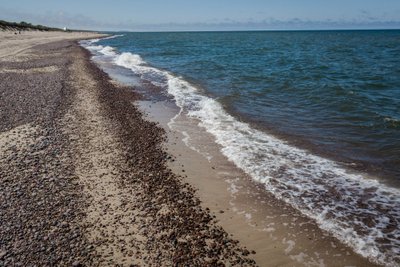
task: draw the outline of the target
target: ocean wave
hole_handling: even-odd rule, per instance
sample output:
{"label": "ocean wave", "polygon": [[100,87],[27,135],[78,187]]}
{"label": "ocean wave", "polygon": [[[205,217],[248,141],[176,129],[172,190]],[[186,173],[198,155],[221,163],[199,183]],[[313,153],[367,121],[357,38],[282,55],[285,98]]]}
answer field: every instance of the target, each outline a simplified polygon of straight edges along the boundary
{"label": "ocean wave", "polygon": [[117,56],[117,54],[116,50],[112,47],[111,46],[95,45],[101,40],[113,39],[115,38],[125,36],[123,35],[114,35],[107,37],[99,39],[99,38],[88,40],[84,40],[80,42],[80,44],[90,51],[93,52],[101,54],[101,55],[113,57]]}
{"label": "ocean wave", "polygon": [[113,50],[115,49],[109,46],[107,46],[103,48],[99,51],[103,54],[107,56],[115,56],[116,54],[115,50]]}
{"label": "ocean wave", "polygon": [[[245,171],[255,180],[265,185],[265,189],[272,193],[278,198],[286,202],[317,222],[321,228],[331,233],[344,243],[350,246],[358,253],[379,263],[389,266],[397,266],[400,262],[400,191],[382,184],[378,181],[364,177],[362,174],[350,172],[336,162],[314,155],[305,150],[297,148],[271,135],[253,128],[248,124],[240,121],[225,111],[221,104],[217,101],[200,93],[200,90],[188,82],[183,78],[166,71],[155,68],[149,65],[138,55],[131,53],[116,53],[113,57],[113,62],[117,65],[130,69],[143,79],[162,85],[175,100],[180,109],[190,117],[197,119],[200,126],[204,128],[215,137],[216,142],[222,146],[222,153],[237,166]],[[103,48],[89,48],[104,54]],[[94,46],[91,42],[87,47]]]}
{"label": "ocean wave", "polygon": [[94,53],[100,54],[104,56],[106,56],[113,57],[117,55],[115,49],[109,46],[95,45],[90,44],[90,45],[85,46],[88,50]]}
{"label": "ocean wave", "polygon": [[[122,37],[125,35],[123,34],[116,34],[118,35],[114,35],[107,37],[105,37],[101,39],[102,40],[114,39],[115,38]],[[100,40],[99,38],[94,40]]]}
{"label": "ocean wave", "polygon": [[384,123],[385,123],[390,127],[396,128],[400,127],[400,119],[395,118],[391,117],[384,117],[383,119]]}
{"label": "ocean wave", "polygon": [[115,64],[131,69],[131,68],[139,66],[146,64],[145,63],[142,58],[138,55],[127,52],[126,52],[116,56],[116,58],[114,60]]}

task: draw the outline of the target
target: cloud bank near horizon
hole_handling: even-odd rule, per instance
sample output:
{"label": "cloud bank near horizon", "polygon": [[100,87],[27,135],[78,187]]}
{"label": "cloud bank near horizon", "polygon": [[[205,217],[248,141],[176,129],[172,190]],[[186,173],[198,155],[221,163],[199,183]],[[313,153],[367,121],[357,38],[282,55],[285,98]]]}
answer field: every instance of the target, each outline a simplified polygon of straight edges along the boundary
{"label": "cloud bank near horizon", "polygon": [[23,12],[13,9],[0,8],[0,19],[17,22],[24,21],[48,26],[61,27],[67,27],[73,29],[105,31],[202,31],[225,30],[296,30],[337,29],[400,29],[400,20],[383,20],[377,17],[373,17],[367,11],[359,11],[364,15],[360,18],[351,20],[346,19],[338,20],[329,19],[321,20],[311,20],[299,18],[283,19],[278,19],[271,17],[257,20],[251,19],[243,21],[226,18],[220,21],[206,22],[174,23],[175,22],[163,23],[138,23],[131,20],[127,20],[119,23],[106,21],[102,21],[80,14],[71,14],[63,11],[55,12],[46,12],[42,14],[36,14]]}

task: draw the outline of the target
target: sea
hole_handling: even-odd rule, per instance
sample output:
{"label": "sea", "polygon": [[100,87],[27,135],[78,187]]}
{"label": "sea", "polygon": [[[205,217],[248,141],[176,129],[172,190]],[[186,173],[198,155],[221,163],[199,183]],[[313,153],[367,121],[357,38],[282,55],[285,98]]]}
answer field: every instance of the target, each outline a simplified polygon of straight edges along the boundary
{"label": "sea", "polygon": [[152,86],[140,92],[152,99],[173,101],[181,113],[197,121],[197,125],[212,135],[224,156],[256,181],[264,185],[266,190],[317,222],[320,228],[327,231],[360,254],[378,263],[389,266],[400,266],[400,30],[375,30],[349,31],[285,31],[114,33],[109,38],[81,41],[82,45],[91,51],[96,61],[121,68],[120,75],[133,85],[144,83]]}

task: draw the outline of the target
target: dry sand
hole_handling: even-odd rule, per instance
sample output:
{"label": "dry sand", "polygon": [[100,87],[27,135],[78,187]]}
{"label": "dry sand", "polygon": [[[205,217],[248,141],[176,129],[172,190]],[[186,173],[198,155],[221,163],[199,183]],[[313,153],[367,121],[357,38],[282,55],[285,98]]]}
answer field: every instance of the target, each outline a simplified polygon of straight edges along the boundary
{"label": "dry sand", "polygon": [[96,38],[106,36],[102,34],[95,34],[87,32],[49,32],[27,31],[23,31],[19,34],[14,34],[17,32],[11,31],[0,31],[0,59],[3,60],[7,59],[10,61],[16,60],[18,61],[24,58],[29,58],[29,54],[28,50],[34,46],[51,42],[63,40],[73,40],[91,38]]}

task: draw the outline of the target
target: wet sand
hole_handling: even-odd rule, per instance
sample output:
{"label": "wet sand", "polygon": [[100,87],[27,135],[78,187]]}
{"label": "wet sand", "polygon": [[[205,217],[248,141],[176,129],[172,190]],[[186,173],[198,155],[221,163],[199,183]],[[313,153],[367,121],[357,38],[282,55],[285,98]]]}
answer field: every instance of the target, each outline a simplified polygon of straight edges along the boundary
{"label": "wet sand", "polygon": [[196,193],[202,201],[202,205],[210,210],[217,218],[220,225],[250,250],[256,251],[254,258],[259,266],[378,266],[355,253],[329,234],[319,229],[315,222],[309,219],[293,208],[278,200],[264,189],[262,185],[254,181],[242,171],[236,167],[221,154],[220,148],[215,142],[213,137],[200,127],[196,126],[198,122],[188,118],[183,114],[177,116],[178,109],[174,104],[167,101],[141,101],[136,104],[147,114],[148,119],[158,122],[168,131],[168,141],[165,146],[168,152],[173,155],[173,160],[168,165],[177,173],[181,173],[189,183],[198,189]]}
{"label": "wet sand", "polygon": [[144,119],[142,113],[133,105],[140,97],[132,88],[120,86],[110,80],[108,76],[90,61],[90,54],[78,45],[76,40],[100,36],[87,33],[50,33],[30,32],[15,36],[3,31],[0,38],[0,252],[0,266],[231,266],[255,266],[251,252],[226,232],[196,196],[194,187],[168,168],[169,155],[163,147],[166,137],[164,129]]}

